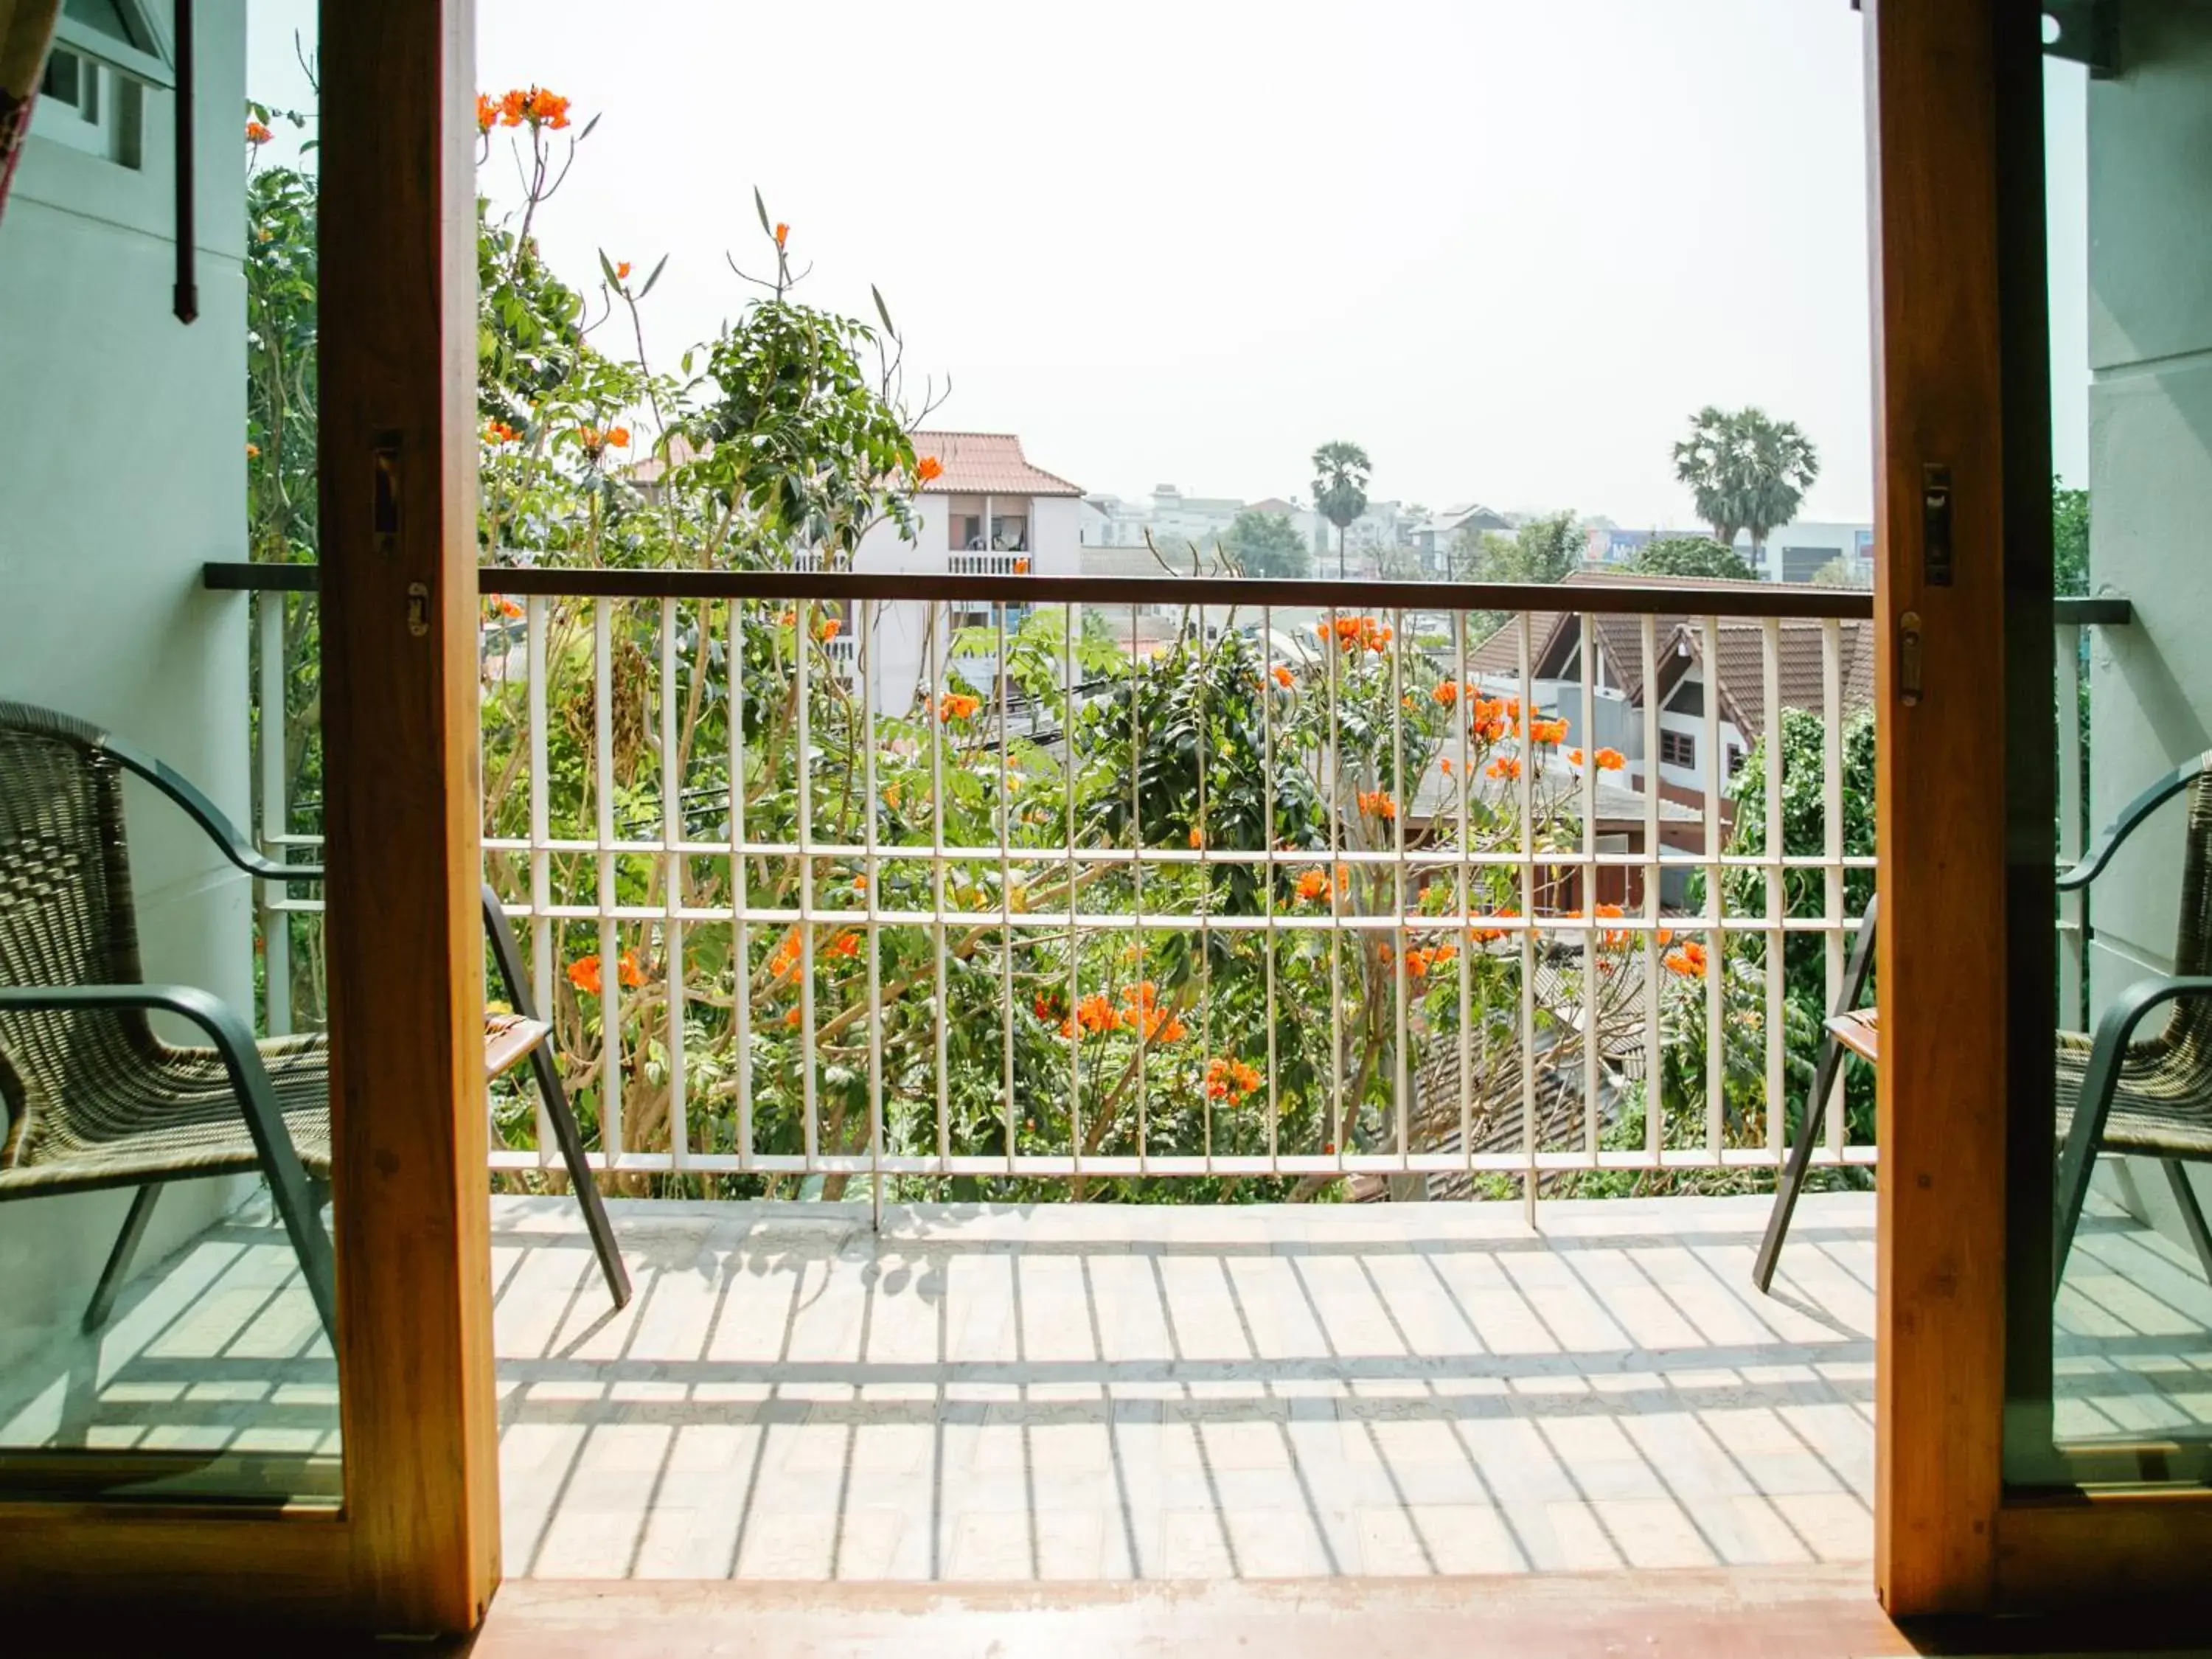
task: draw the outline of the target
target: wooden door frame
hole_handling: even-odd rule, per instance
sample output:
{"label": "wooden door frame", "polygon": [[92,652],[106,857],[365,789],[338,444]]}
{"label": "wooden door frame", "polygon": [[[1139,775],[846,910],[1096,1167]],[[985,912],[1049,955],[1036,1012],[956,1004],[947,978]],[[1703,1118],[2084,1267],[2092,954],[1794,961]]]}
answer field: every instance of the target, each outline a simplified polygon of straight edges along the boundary
{"label": "wooden door frame", "polygon": [[[319,43],[319,475],[334,1176],[344,1498],[339,1509],[87,1503],[0,1504],[0,1603],[55,1598],[101,1609],[195,1607],[315,1620],[378,1632],[462,1632],[479,1624],[500,1573],[482,1012],[477,673],[474,0],[321,0]],[[396,495],[396,516],[378,511],[380,474]]]}
{"label": "wooden door frame", "polygon": [[[1876,1587],[1893,1615],[2004,1612],[2190,1590],[2212,1548],[2212,1493],[2199,1490],[2040,1493],[2007,1490],[2002,1469],[2007,1398],[2033,1395],[2039,1339],[2008,1346],[2008,1330],[2049,1329],[2047,1230],[2008,1224],[2008,1189],[2046,1207],[2050,1191],[2053,740],[2008,713],[2047,702],[2051,669],[2048,318],[2045,280],[2039,8],[2013,0],[1866,0],[1875,357],[1878,876],[1884,918],[1876,960],[1884,1054],[1878,1081],[1879,1190],[1876,1373]],[[1948,467],[1954,568],[1948,585],[1930,580],[1923,514],[1924,467]],[[1919,622],[1919,687],[1906,702],[1904,623]]]}

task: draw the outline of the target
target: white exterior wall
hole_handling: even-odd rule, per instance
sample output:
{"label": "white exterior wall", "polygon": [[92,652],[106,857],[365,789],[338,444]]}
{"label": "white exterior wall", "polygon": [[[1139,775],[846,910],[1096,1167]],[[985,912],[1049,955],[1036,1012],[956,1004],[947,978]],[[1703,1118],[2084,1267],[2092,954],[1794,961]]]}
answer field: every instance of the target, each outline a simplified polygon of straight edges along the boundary
{"label": "white exterior wall", "polygon": [[[2091,587],[2133,598],[2133,625],[2093,631],[2091,824],[2100,826],[2156,777],[2212,745],[2212,562],[2203,554],[2202,527],[2212,519],[2212,172],[2203,164],[2204,112],[2212,96],[2212,14],[2198,7],[2116,8],[2123,77],[2087,82],[2089,470],[2092,495]],[[2146,971],[2169,971],[2177,932],[2182,803],[2172,803],[2140,829],[2091,892],[2096,934],[2090,961],[2092,1006],[2098,1010]],[[2126,1196],[2188,1249],[2161,1178],[2144,1169]],[[2190,1164],[2202,1203],[2212,1208],[2212,1168]]]}
{"label": "white exterior wall", "polygon": [[[246,606],[242,596],[207,594],[199,585],[203,562],[245,557],[244,27],[242,7],[206,6],[197,10],[198,320],[185,326],[172,315],[173,123],[169,94],[146,93],[143,167],[130,169],[31,132],[0,228],[0,384],[18,394],[0,466],[0,697],[54,707],[112,727],[188,775],[241,823],[249,811]],[[143,963],[149,979],[200,985],[252,1015],[251,893],[204,836],[159,797],[132,785],[130,830]],[[131,1197],[126,1191],[0,1204],[0,1251],[8,1287],[0,1310],[0,1366],[80,1316]],[[149,1267],[251,1189],[248,1182],[176,1184],[164,1198],[137,1260]]]}
{"label": "white exterior wall", "polygon": [[[915,601],[880,604],[876,609],[875,650],[878,659],[873,671],[878,713],[902,715],[911,708],[916,686],[926,678],[929,660],[929,607]],[[865,538],[854,557],[855,570],[945,574],[956,552],[947,540],[953,495],[928,492],[915,497],[915,539],[906,542],[893,524],[878,525]],[[1079,574],[1081,524],[1088,508],[1075,496],[993,496],[992,514],[1026,514],[1032,574]],[[957,665],[962,675],[981,689],[996,678],[995,657],[963,657]],[[941,662],[949,662],[950,623],[940,610],[936,622]]]}

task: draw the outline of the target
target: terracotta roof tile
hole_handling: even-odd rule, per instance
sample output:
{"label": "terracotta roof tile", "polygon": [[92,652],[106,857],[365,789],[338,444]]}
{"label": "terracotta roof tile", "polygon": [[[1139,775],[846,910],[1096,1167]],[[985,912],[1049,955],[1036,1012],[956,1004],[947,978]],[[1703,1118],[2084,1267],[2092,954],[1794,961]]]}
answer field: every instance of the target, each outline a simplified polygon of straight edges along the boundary
{"label": "terracotta roof tile", "polygon": [[941,474],[921,487],[924,494],[997,495],[1031,496],[1081,496],[1080,487],[1029,464],[1016,434],[950,431],[916,431],[912,436],[917,457],[933,457],[943,465]]}

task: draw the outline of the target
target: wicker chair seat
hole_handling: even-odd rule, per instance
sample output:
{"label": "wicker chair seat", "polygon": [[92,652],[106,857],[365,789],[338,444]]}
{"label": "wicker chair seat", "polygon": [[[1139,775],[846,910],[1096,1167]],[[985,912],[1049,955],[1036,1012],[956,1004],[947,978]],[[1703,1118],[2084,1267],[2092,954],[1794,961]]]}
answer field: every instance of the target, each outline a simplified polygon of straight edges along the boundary
{"label": "wicker chair seat", "polygon": [[[82,1043],[70,1057],[67,1099],[33,1109],[16,1143],[0,1161],[0,1194],[15,1196],[138,1185],[149,1180],[254,1172],[261,1167],[243,1107],[215,1049],[155,1044],[150,1054],[118,1039],[89,1054]],[[271,1079],[289,1138],[303,1166],[316,1178],[326,1178],[330,1169],[329,1046],[322,1036],[266,1040],[257,1045]]]}
{"label": "wicker chair seat", "polygon": [[[2185,1006],[2178,1011],[2167,1034],[2130,1046],[2099,1143],[2105,1151],[2212,1160],[2212,1056],[2195,1041],[2202,1009]],[[2069,1131],[2091,1058],[2093,1038],[2086,1033],[2063,1031],[2057,1034],[2057,1133],[2062,1141]]]}

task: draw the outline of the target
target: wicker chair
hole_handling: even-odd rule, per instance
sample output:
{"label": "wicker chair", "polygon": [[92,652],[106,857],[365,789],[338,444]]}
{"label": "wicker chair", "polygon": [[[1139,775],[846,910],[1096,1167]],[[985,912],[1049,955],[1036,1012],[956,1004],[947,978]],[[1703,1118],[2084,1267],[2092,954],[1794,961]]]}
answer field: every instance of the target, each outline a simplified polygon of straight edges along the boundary
{"label": "wicker chair", "polygon": [[[2142,978],[2113,1000],[2092,1034],[2061,1030],[2056,1036],[2056,1126],[2062,1144],[2054,1191],[2053,1294],[2063,1277],[2099,1152],[2124,1152],[2157,1158],[2206,1277],[2212,1280],[2212,1235],[2184,1167],[2188,1162],[2212,1162],[2212,753],[2188,762],[2137,796],[2056,884],[2060,892],[2084,890],[2108,866],[2118,849],[2156,809],[2185,789],[2191,792],[2184,839],[2179,923],[2172,975]],[[1832,1022],[1821,1043],[1814,1085],[1754,1266],[1753,1283],[1767,1291],[1822,1121],[1840,1054]],[[1838,1018],[1858,1007],[1870,965],[1876,914],[1870,901],[1834,1012]],[[2135,1042],[2134,1031],[2154,1011],[2172,1004],[2171,1013],[2156,1036]]]}
{"label": "wicker chair", "polygon": [[[265,1176],[326,1333],[336,1326],[332,1255],[318,1202],[330,1165],[328,1045],[318,1036],[257,1042],[240,1013],[202,988],[143,981],[125,828],[123,777],[131,772],[152,783],[203,826],[233,864],[258,878],[314,880],[319,869],[285,869],[264,858],[187,781],[83,722],[43,709],[0,702],[0,1095],[9,1117],[0,1153],[0,1201],[124,1187],[139,1189],[83,1321],[88,1330],[103,1322],[166,1182],[258,1170]],[[153,1031],[149,1014],[175,1014],[206,1033],[209,1047],[173,1047]]]}
{"label": "wicker chair", "polygon": [[[196,820],[231,863],[256,879],[319,883],[320,867],[271,862],[187,780],[110,735],[64,714],[0,701],[0,1103],[7,1108],[6,1137],[0,1139],[0,1201],[131,1186],[138,1190],[82,1320],[87,1331],[104,1324],[165,1183],[258,1170],[266,1179],[325,1331],[336,1340],[332,1249],[319,1218],[331,1167],[328,1039],[319,1035],[256,1041],[239,1012],[200,988],[142,981],[125,836],[123,775],[143,778]],[[626,1304],[631,1289],[542,1024],[535,1019],[511,929],[489,885],[483,902],[492,958],[516,1013],[490,1021],[486,1046],[509,1063],[528,1057],[615,1305]],[[156,1011],[180,1017],[207,1034],[209,1047],[176,1048],[159,1039],[148,1018]]]}
{"label": "wicker chair", "polygon": [[[2099,1152],[2126,1152],[2158,1158],[2203,1272],[2212,1279],[2212,1237],[2184,1166],[2187,1162],[2212,1162],[2212,772],[2209,754],[2188,762],[2135,799],[2058,884],[2061,890],[2084,890],[2105,869],[2118,849],[2157,807],[2185,790],[2190,791],[2184,842],[2179,926],[2172,975],[2142,977],[2123,991],[2105,1011],[2094,1034],[2061,1032],[2057,1049],[2059,1159],[2054,1222],[2053,1285],[2062,1279]],[[2138,1042],[2134,1034],[2152,1012],[2170,1008],[2162,1029]]]}

